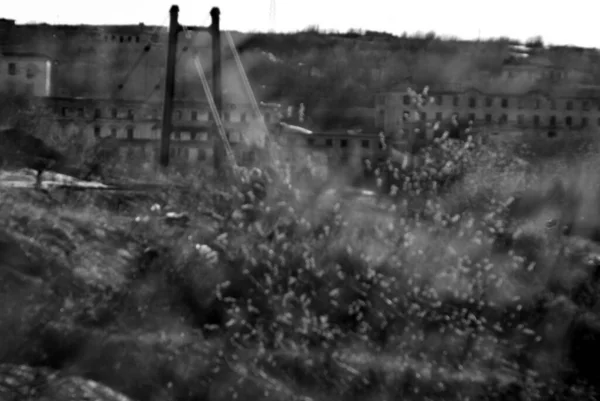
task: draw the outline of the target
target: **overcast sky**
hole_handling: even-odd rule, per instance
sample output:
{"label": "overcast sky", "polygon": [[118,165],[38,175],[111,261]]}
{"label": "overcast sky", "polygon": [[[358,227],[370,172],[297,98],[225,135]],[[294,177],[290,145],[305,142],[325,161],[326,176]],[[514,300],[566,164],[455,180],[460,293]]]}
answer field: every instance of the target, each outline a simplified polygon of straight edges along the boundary
{"label": "overcast sky", "polygon": [[276,0],[275,25],[270,18],[270,0],[214,0],[207,2],[196,0],[111,0],[93,1],[71,0],[7,0],[0,9],[0,18],[16,19],[19,23],[36,22],[71,24],[127,24],[143,22],[147,24],[165,24],[171,4],[178,4],[181,12],[180,19],[182,24],[207,25],[209,8],[216,6],[221,7],[223,28],[244,31],[265,31],[274,28],[279,31],[295,31],[311,25],[317,25],[324,29],[346,30],[352,28],[392,32],[396,34],[434,31],[439,34],[456,36],[467,39],[506,36],[522,40],[538,35],[542,36],[547,44],[570,44],[587,47],[600,47],[600,26],[597,15],[600,5],[597,0],[572,0],[568,2],[541,0],[431,0],[357,0]]}

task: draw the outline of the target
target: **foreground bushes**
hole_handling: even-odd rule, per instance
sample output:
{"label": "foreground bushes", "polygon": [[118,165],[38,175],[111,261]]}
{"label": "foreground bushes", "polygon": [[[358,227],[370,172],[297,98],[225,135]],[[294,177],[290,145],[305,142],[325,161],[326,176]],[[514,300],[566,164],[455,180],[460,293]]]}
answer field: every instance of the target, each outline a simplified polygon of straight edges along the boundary
{"label": "foreground bushes", "polygon": [[[2,350],[3,361],[49,367],[104,383],[136,399],[232,399],[249,395],[262,399],[467,399],[558,399],[591,396],[597,333],[597,279],[592,240],[568,237],[557,230],[566,220],[575,220],[569,212],[589,203],[593,194],[568,188],[561,197],[529,183],[545,180],[498,150],[444,139],[421,151],[423,163],[407,168],[392,165],[374,166],[373,170],[387,168],[395,182],[380,183],[384,195],[374,205],[355,198],[339,199],[318,176],[291,184],[275,171],[245,171],[241,180],[227,183],[194,180],[192,192],[177,188],[128,208],[126,216],[86,205],[85,213],[74,215],[31,198],[5,211],[10,221],[23,221],[23,215],[39,216],[11,229],[45,244],[40,232],[52,226],[55,232],[68,232],[81,248],[103,227],[102,243],[124,257],[93,265],[81,255],[64,259],[78,263],[60,292],[55,282],[35,297],[19,298],[23,309],[20,340]],[[186,213],[187,218],[174,221],[164,218],[167,211]],[[2,324],[16,325],[18,314],[2,314]],[[528,209],[526,187],[539,198]],[[80,266],[89,268],[82,284]],[[78,223],[88,233],[78,237]],[[87,246],[90,251],[111,249]]]}

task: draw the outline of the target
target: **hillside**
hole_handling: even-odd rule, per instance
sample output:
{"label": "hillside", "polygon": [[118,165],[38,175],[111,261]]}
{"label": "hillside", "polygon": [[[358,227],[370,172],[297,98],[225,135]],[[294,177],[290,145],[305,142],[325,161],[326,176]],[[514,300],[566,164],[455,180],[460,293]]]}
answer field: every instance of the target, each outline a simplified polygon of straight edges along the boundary
{"label": "hillside", "polygon": [[[346,110],[352,107],[373,107],[373,91],[391,87],[397,82],[409,79],[417,84],[434,85],[454,81],[477,81],[498,75],[510,54],[510,47],[518,42],[503,38],[485,41],[468,41],[438,37],[433,34],[400,37],[378,32],[325,33],[313,28],[290,34],[268,33],[231,33],[242,55],[242,61],[258,96],[264,100],[295,104],[304,103],[314,123],[325,128],[368,123],[364,119],[348,116]],[[14,25],[4,37],[4,42],[13,47],[46,53],[56,59],[55,93],[70,96],[121,97],[160,101],[166,50],[166,28],[140,25],[124,26],[82,26]],[[210,74],[210,36],[206,33],[180,34],[176,93],[179,98],[204,98],[203,92],[192,57],[199,54],[205,70]],[[559,68],[569,69],[574,67],[600,77],[598,51],[591,49],[544,46],[540,43],[531,43],[537,53]],[[227,40],[223,37],[224,72],[227,98],[245,99],[238,70],[232,60]]]}

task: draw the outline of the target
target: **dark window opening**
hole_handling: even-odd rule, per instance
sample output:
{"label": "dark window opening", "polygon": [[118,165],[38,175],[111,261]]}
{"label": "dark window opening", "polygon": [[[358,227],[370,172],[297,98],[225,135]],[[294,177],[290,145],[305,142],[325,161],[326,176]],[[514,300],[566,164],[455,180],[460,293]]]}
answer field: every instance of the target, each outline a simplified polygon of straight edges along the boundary
{"label": "dark window opening", "polygon": [[403,101],[404,105],[410,105],[411,101],[410,100],[410,96],[408,95],[404,95],[403,97]]}
{"label": "dark window opening", "polygon": [[362,148],[369,148],[370,146],[370,141],[368,140],[362,140],[361,144]]}
{"label": "dark window opening", "polygon": [[134,128],[132,127],[128,127],[127,130],[127,139],[130,140],[134,139]]}
{"label": "dark window opening", "polygon": [[476,98],[474,97],[470,97],[469,100],[469,107],[471,108],[475,108],[476,106]]}
{"label": "dark window opening", "polygon": [[17,68],[16,63],[9,63],[8,66],[8,74],[13,76],[17,74]]}
{"label": "dark window opening", "polygon": [[567,116],[566,118],[565,116],[565,124],[570,127],[572,124],[572,118],[571,116]]}
{"label": "dark window opening", "polygon": [[501,107],[504,108],[508,108],[508,100],[507,98],[503,98],[501,101]]}
{"label": "dark window opening", "polygon": [[555,138],[557,135],[555,131],[550,131],[547,133],[547,137],[550,138]]}
{"label": "dark window opening", "polygon": [[348,146],[348,140],[346,139],[342,139],[340,142],[340,147],[345,148]]}
{"label": "dark window opening", "polygon": [[331,139],[326,139],[326,146],[328,147],[332,147],[333,145],[333,140]]}

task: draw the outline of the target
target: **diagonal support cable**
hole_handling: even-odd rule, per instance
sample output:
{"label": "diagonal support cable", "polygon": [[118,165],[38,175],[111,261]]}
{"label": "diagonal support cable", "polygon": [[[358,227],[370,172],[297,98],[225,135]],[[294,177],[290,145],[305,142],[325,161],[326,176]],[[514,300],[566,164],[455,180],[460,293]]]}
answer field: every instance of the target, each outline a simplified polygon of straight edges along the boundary
{"label": "diagonal support cable", "polygon": [[201,80],[204,90],[205,91],[211,112],[216,122],[219,135],[224,145],[226,153],[231,166],[236,168],[237,163],[234,155],[226,135],[222,121],[220,116],[216,108],[216,105],[202,66],[200,61],[197,55],[194,59],[194,64],[196,68],[198,74]]}

